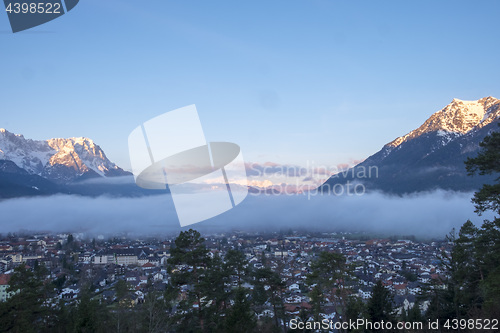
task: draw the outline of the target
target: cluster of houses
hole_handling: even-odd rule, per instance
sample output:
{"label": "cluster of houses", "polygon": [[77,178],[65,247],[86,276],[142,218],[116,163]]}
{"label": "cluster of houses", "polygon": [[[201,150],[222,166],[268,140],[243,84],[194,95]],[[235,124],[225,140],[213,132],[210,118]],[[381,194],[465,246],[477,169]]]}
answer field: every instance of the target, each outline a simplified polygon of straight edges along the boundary
{"label": "cluster of houses", "polygon": [[[258,269],[266,265],[278,273],[286,286],[283,295],[285,310],[289,316],[297,315],[301,309],[310,309],[309,287],[306,283],[306,277],[311,271],[311,263],[321,251],[335,251],[343,254],[354,270],[354,277],[347,285],[351,294],[367,301],[372,295],[372,288],[379,279],[393,293],[395,306],[400,312],[417,304],[425,311],[427,302],[417,302],[421,289],[432,280],[437,281],[447,273],[440,270],[439,254],[450,250],[450,245],[445,241],[428,241],[377,239],[366,240],[346,239],[346,234],[331,233],[302,235],[298,232],[288,235],[235,232],[205,236],[206,245],[212,256],[219,254],[222,258],[229,249],[238,249],[244,253],[251,269]],[[84,284],[93,286],[93,292],[104,301],[111,303],[117,300],[116,285],[119,280],[125,280],[128,290],[128,300],[132,305],[141,302],[150,290],[163,290],[169,282],[167,263],[174,237],[166,239],[133,239],[125,237],[106,239],[101,236],[87,239],[84,234],[61,234],[57,235],[43,234],[24,237],[10,235],[0,240],[0,301],[8,301],[9,295],[7,289],[13,269],[23,263],[29,266],[44,265],[47,269],[47,278],[55,281],[55,297],[70,302],[76,300]],[[326,318],[333,317],[336,310],[334,300],[327,300],[324,309]],[[270,306],[258,316],[273,315]],[[252,280],[247,280],[243,286],[253,290]],[[233,277],[231,284],[238,285],[237,277]]]}

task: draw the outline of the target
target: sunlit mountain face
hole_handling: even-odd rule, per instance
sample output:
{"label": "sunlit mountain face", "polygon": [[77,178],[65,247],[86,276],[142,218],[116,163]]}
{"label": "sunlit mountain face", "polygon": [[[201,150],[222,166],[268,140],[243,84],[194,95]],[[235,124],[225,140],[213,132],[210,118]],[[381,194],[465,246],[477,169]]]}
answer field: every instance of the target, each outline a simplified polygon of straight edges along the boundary
{"label": "sunlit mountain face", "polygon": [[391,193],[406,193],[439,189],[466,191],[478,189],[483,183],[489,181],[491,177],[468,177],[465,169],[464,162],[467,158],[475,156],[479,149],[479,144],[489,132],[497,130],[500,114],[500,100],[492,97],[487,97],[474,101],[466,101],[455,99],[442,109],[436,112],[419,127],[407,134],[399,137],[384,146],[381,150],[354,167],[331,177],[320,189],[329,193],[336,184],[344,184],[348,182],[363,184],[367,190],[379,190]]}
{"label": "sunlit mountain face", "polygon": [[0,159],[13,161],[17,166],[32,175],[37,175],[58,183],[68,183],[82,177],[102,177],[124,175],[129,174],[108,159],[102,149],[90,139],[85,137],[64,139],[58,138],[41,141],[27,139],[22,135],[18,134],[14,134],[4,129],[0,129]]}
{"label": "sunlit mountain face", "polygon": [[39,140],[26,139],[23,135],[12,133],[4,129],[0,129],[0,198],[10,198],[24,196],[50,195],[59,193],[66,194],[75,194],[95,196],[106,194],[116,196],[140,196],[146,194],[155,194],[154,192],[138,188],[135,184],[132,175],[109,160],[102,149],[90,139],[82,137],[78,138]]}

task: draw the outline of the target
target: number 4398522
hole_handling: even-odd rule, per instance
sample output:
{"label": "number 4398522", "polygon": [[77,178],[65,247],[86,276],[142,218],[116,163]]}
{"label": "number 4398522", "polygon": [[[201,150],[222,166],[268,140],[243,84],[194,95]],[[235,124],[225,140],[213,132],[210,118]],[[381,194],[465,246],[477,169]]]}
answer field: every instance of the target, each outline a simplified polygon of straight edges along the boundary
{"label": "number 4398522", "polygon": [[31,3],[24,2],[26,3],[9,3],[7,7],[6,6],[6,11],[10,14],[12,13],[17,14],[21,13],[26,14],[61,14],[61,3],[45,3],[39,2],[41,3],[29,2]]}
{"label": "number 4398522", "polygon": [[447,329],[458,330],[459,328],[463,330],[467,329],[474,330],[498,330],[499,320],[497,319],[448,319],[443,326]]}

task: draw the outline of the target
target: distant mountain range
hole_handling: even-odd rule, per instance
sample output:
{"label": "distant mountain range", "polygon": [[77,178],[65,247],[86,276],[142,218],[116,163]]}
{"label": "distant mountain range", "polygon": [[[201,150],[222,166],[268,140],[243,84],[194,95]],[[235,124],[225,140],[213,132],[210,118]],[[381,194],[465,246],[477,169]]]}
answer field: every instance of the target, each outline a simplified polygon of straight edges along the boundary
{"label": "distant mountain range", "polygon": [[25,139],[23,135],[14,134],[2,128],[0,131],[0,160],[9,160],[32,175],[38,175],[59,184],[71,182],[83,178],[91,178],[100,176],[104,177],[130,175],[130,174],[117,166],[108,159],[100,147],[90,139],[82,137],[78,138],[60,139],[52,139],[41,141],[37,141],[29,139]]}
{"label": "distant mountain range", "polygon": [[378,190],[390,193],[399,194],[440,189],[463,191],[476,190],[484,183],[492,181],[494,177],[480,176],[468,177],[463,163],[467,158],[477,155],[480,143],[489,132],[498,130],[498,126],[500,114],[500,100],[492,97],[487,97],[474,101],[466,101],[455,99],[448,105],[441,110],[436,112],[419,127],[407,134],[397,138],[387,144],[378,152],[371,156],[361,163],[346,171],[333,176],[324,183],[319,189],[325,192],[331,191],[336,184],[342,184],[360,182],[369,190]]}
{"label": "distant mountain range", "polygon": [[[498,129],[500,114],[500,100],[492,97],[486,97],[476,101],[463,101],[456,98],[448,105],[435,113],[418,128],[388,143],[378,152],[352,168],[331,177],[319,189],[324,192],[328,192],[337,184],[344,185],[348,182],[355,183],[363,183],[367,190],[378,190],[389,193],[399,194],[440,189],[463,191],[476,190],[484,183],[492,181],[493,177],[480,176],[468,177],[463,163],[467,157],[475,156],[479,149],[479,144],[487,134]],[[47,195],[59,193],[96,196],[104,194],[118,196],[137,196],[166,193],[162,191],[140,189],[134,182],[131,173],[124,170],[109,160],[102,149],[90,139],[86,138],[53,139],[42,141],[27,139],[22,135],[12,133],[4,129],[0,129],[0,198],[10,198],[24,196]],[[250,192],[263,193],[270,190],[250,187]]]}
{"label": "distant mountain range", "polygon": [[[86,138],[53,139],[41,141],[27,139],[22,135],[12,133],[2,128],[0,132],[0,198],[8,198],[22,196],[44,195],[57,193],[91,195],[100,195],[105,194],[134,196],[158,192],[142,190],[133,183],[132,174],[122,169],[108,159],[102,149],[90,139]],[[119,176],[130,176],[130,181],[126,182],[112,181]],[[109,179],[109,182],[84,182],[93,180]]]}

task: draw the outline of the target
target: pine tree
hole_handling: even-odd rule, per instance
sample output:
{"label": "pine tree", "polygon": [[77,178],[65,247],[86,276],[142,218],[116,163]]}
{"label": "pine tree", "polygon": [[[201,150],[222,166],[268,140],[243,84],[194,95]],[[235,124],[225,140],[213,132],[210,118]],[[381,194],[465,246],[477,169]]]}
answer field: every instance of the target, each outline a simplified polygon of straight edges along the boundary
{"label": "pine tree", "polygon": [[456,318],[460,319],[477,309],[481,307],[482,300],[480,286],[480,282],[484,277],[484,273],[480,264],[481,259],[479,257],[477,242],[479,230],[475,227],[471,221],[467,221],[461,228],[459,232],[458,237],[455,241],[451,256],[451,262],[456,264],[450,271],[453,280],[454,304],[456,314]]}
{"label": "pine tree", "polygon": [[[447,240],[453,244],[450,256],[442,255],[442,265],[449,274],[442,281],[443,285],[432,285],[427,288],[431,300],[426,314],[429,319],[439,319],[443,320],[453,318],[461,319],[495,317],[500,315],[500,220],[496,216],[493,221],[485,220],[480,228],[476,227],[471,221],[467,221],[461,228],[457,237],[453,231]],[[475,158],[468,158],[465,164],[469,174],[492,175],[500,173],[500,132],[493,132],[480,143],[481,150]],[[500,176],[494,184],[486,184],[474,194],[472,201],[475,205],[478,215],[490,210],[496,214],[500,213]]]}
{"label": "pine tree", "polygon": [[229,333],[230,332],[253,332],[256,325],[255,315],[251,308],[251,304],[246,294],[246,289],[239,287],[234,291],[234,304],[228,311],[225,323],[225,331]]}
{"label": "pine tree", "polygon": [[[485,220],[483,224],[473,239],[473,245],[476,253],[477,265],[480,274],[479,281],[482,299],[473,299],[483,304],[485,313],[482,315],[500,316],[500,220],[497,215],[493,221]],[[478,174],[483,175],[498,175],[500,172],[500,132],[494,132],[484,138],[480,145],[481,149],[478,155],[474,158],[469,158],[466,162],[466,168],[470,175]],[[478,191],[474,195],[473,202],[479,215],[488,210],[492,211],[496,214],[500,214],[500,177],[496,177],[496,184],[486,184]]]}
{"label": "pine tree", "polygon": [[72,320],[74,323],[74,331],[79,333],[104,332],[106,324],[106,308],[100,304],[98,300],[94,299],[91,299],[91,294],[89,286],[84,286],[80,295],[76,311],[75,316]]}
{"label": "pine tree", "polygon": [[424,318],[420,308],[420,303],[417,301],[416,301],[411,309],[409,309],[407,319],[407,321],[412,322],[423,322],[424,320]]}
{"label": "pine tree", "polygon": [[[500,173],[500,132],[494,132],[484,138],[484,139],[480,144],[481,150],[475,158],[468,158],[465,163],[467,171],[471,176],[477,173],[480,175],[490,175]],[[500,176],[493,185],[486,184],[478,191],[474,195],[473,201],[476,206],[476,211],[479,215],[487,210],[491,210],[497,213],[500,213]]]}
{"label": "pine tree", "polygon": [[0,326],[3,330],[13,332],[36,332],[36,327],[34,323],[39,323],[40,326],[44,326],[50,319],[50,310],[44,303],[47,296],[47,291],[42,279],[23,264],[15,269],[11,277],[7,291],[12,294],[8,301],[3,304],[0,308]]}
{"label": "pine tree", "polygon": [[266,291],[263,284],[258,282],[254,283],[254,287],[252,295],[252,299],[255,306],[259,307],[263,305],[264,305],[268,298],[267,295]]}
{"label": "pine tree", "polygon": [[500,318],[500,219],[495,217],[494,221],[485,221],[480,230],[476,243],[479,261],[479,265],[481,274],[480,288],[483,301],[484,311],[483,317],[488,316],[494,318]]}
{"label": "pine tree", "polygon": [[209,261],[204,275],[200,283],[200,289],[208,301],[204,308],[204,316],[206,319],[205,330],[218,331],[222,325],[222,320],[226,314],[226,310],[229,302],[230,292],[225,290],[230,286],[230,273],[219,256],[215,254],[213,259]]}
{"label": "pine tree", "polygon": [[[363,318],[363,315],[365,311],[365,305],[361,299],[357,297],[353,296],[350,296],[347,301],[346,304],[345,321],[350,321],[354,322],[361,318]],[[348,332],[359,332],[362,330],[358,330],[352,329],[354,330],[348,330]]]}
{"label": "pine tree", "polygon": [[379,322],[383,321],[386,322],[394,320],[394,311],[392,303],[393,299],[391,294],[389,290],[383,286],[382,282],[379,279],[373,288],[372,296],[367,304],[367,314],[369,319],[373,322]]}
{"label": "pine tree", "polygon": [[314,320],[318,322],[324,319],[320,317],[325,300],[320,287],[315,285],[309,294],[311,306],[312,306],[311,310]]}
{"label": "pine tree", "polygon": [[266,267],[256,270],[254,274],[256,285],[260,284],[263,286],[269,286],[268,293],[268,298],[270,301],[273,309],[274,315],[274,319],[276,328],[280,328],[279,319],[283,320],[285,323],[285,318],[283,301],[282,296],[282,291],[285,286],[284,282],[282,281],[277,273],[271,269]]}
{"label": "pine tree", "polygon": [[[204,331],[205,319],[203,310],[208,300],[205,296],[202,281],[205,276],[207,267],[210,261],[209,252],[204,244],[204,239],[198,231],[191,229],[181,232],[174,242],[175,246],[171,250],[171,256],[168,260],[172,286],[177,289],[178,294],[181,295],[178,306],[180,310],[186,313],[179,319],[180,326],[179,330],[199,330]],[[185,290],[180,290],[181,286],[187,286]],[[196,305],[197,310],[193,311],[193,305]]]}
{"label": "pine tree", "polygon": [[127,295],[128,291],[128,286],[126,281],[122,279],[118,279],[114,287],[115,288],[116,296],[117,299],[120,300]]}
{"label": "pine tree", "polygon": [[248,266],[248,262],[243,252],[236,250],[231,250],[227,251],[225,258],[226,269],[229,270],[230,274],[236,276],[238,280],[238,286],[242,287],[241,286],[242,282],[243,282],[245,277],[248,276],[249,271]]}
{"label": "pine tree", "polygon": [[345,313],[346,307],[346,301],[349,296],[350,292],[346,285],[347,282],[352,279],[352,271],[346,262],[346,258],[341,254],[333,252],[320,252],[318,258],[312,262],[311,269],[311,273],[307,277],[306,281],[309,286],[316,285],[313,295],[315,298],[319,297],[323,298],[315,301],[315,307],[319,307],[324,302],[324,298],[328,297],[332,303],[336,303],[337,312],[342,314]]}
{"label": "pine tree", "polygon": [[140,306],[138,311],[141,331],[151,333],[159,333],[168,331],[169,323],[169,318],[166,313],[167,307],[165,301],[160,292],[152,290],[150,290],[145,297],[144,302]]}

